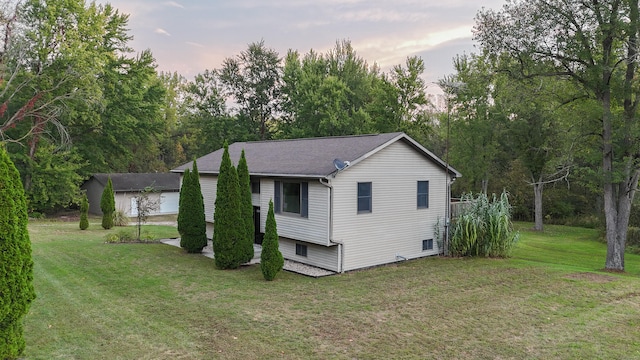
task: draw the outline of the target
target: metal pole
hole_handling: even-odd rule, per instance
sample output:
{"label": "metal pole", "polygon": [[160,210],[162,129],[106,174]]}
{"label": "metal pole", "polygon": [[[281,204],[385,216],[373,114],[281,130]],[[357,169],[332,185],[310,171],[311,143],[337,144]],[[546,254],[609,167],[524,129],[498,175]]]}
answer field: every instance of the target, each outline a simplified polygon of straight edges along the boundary
{"label": "metal pole", "polygon": [[447,256],[449,255],[449,239],[450,217],[450,207],[451,203],[450,194],[449,167],[449,143],[450,121],[450,98],[447,94],[447,129],[446,133],[445,156],[446,170],[445,175],[446,193],[445,216],[444,255]]}
{"label": "metal pole", "polygon": [[450,123],[451,103],[450,103],[453,93],[463,87],[464,87],[464,83],[460,82],[454,82],[445,80],[441,80],[436,84],[442,89],[446,96],[447,106],[447,123],[445,149],[445,161],[446,167],[445,180],[446,184],[445,227],[443,243],[444,247],[444,255],[449,256],[449,244],[450,236],[449,232],[450,228],[450,210],[451,202],[450,187],[451,183],[450,178],[449,156],[450,138]]}

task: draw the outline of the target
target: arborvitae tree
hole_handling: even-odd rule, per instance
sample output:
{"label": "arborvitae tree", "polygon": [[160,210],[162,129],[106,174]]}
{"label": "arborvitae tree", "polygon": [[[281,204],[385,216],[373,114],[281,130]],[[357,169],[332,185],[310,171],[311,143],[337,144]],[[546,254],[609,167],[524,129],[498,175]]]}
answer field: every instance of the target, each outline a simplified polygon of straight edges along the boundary
{"label": "arborvitae tree", "polygon": [[89,206],[88,199],[86,193],[84,193],[81,199],[80,206],[80,222],[79,226],[81,230],[85,230],[89,227],[88,216],[88,212]]}
{"label": "arborvitae tree", "polygon": [[243,148],[237,168],[241,206],[241,214],[244,225],[244,231],[245,235],[242,242],[239,244],[240,252],[242,256],[241,262],[244,263],[250,262],[254,255],[254,249],[253,245],[254,241],[254,233],[255,231],[253,217],[253,207],[251,193],[250,177],[244,150]]}
{"label": "arborvitae tree", "polygon": [[261,270],[264,277],[268,281],[273,280],[277,274],[279,272],[283,269],[284,259],[279,249],[277,227],[274,214],[273,201],[270,200],[268,213],[267,217],[264,237],[262,245],[261,262]]}
{"label": "arborvitae tree", "polygon": [[186,220],[184,218],[186,211],[182,210],[184,209],[187,195],[185,195],[188,191],[187,189],[189,186],[190,169],[187,168],[184,173],[182,178],[182,182],[180,191],[179,202],[179,209],[177,221],[177,230],[181,235],[186,224]]}
{"label": "arborvitae tree", "polygon": [[28,312],[30,305],[35,298],[35,292],[33,286],[33,262],[31,254],[31,244],[27,227],[28,217],[24,190],[19,173],[10,159],[4,147],[0,144],[0,210],[0,272],[0,359],[13,359],[18,357],[24,352],[25,342],[23,335],[23,317]]}
{"label": "arborvitae tree", "polygon": [[[204,203],[199,180],[199,174],[196,161],[194,159],[193,166],[193,170],[186,180],[187,184],[183,184],[183,193],[181,193],[181,197],[179,213],[179,221],[182,214],[182,225],[179,229],[181,236],[180,246],[190,253],[200,253],[207,244],[205,215],[204,208]],[[182,200],[184,195],[184,202]]]}
{"label": "arborvitae tree", "polygon": [[239,267],[242,259],[240,253],[238,244],[241,242],[244,235],[243,226],[244,224],[241,218],[239,186],[237,172],[230,159],[228,145],[225,141],[224,147],[224,151],[219,171],[215,204],[214,221],[213,247],[216,266],[220,269],[233,269]]}
{"label": "arborvitae tree", "polygon": [[112,182],[109,176],[107,184],[102,194],[100,206],[103,213],[102,220],[102,227],[105,229],[110,229],[114,226],[113,216],[115,209],[115,201]]}

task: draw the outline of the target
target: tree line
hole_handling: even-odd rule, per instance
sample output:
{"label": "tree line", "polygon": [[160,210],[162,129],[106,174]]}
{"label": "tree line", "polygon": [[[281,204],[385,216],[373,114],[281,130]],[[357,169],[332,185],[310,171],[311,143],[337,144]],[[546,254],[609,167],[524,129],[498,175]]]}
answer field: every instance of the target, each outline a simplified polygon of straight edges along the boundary
{"label": "tree line", "polygon": [[[542,229],[543,189],[550,184],[566,183],[556,208],[569,212],[582,208],[600,216],[603,220],[607,245],[606,270],[624,270],[624,255],[629,224],[633,222],[633,207],[640,174],[640,164],[638,108],[640,104],[639,72],[640,14],[638,0],[595,0],[591,1],[537,0],[508,2],[499,10],[483,9],[477,14],[474,36],[483,50],[480,55],[458,57],[455,62],[457,73],[453,78],[469,85],[449,92],[461,110],[454,129],[475,128],[473,140],[469,131],[461,132],[459,138],[475,146],[459,156],[478,159],[469,180],[486,184],[490,177],[492,163],[502,168],[502,174],[508,174],[518,167],[534,191],[536,228]],[[512,149],[511,154],[500,149],[505,147]]]}
{"label": "tree line", "polygon": [[147,172],[166,171],[191,159],[221,148],[224,141],[254,140],[404,131],[425,142],[432,136],[425,92],[426,85],[421,76],[425,69],[423,60],[415,56],[386,73],[358,56],[349,41],[338,41],[333,49],[324,54],[311,50],[304,55],[292,49],[283,57],[262,41],[250,44],[240,54],[226,58],[220,68],[207,70],[189,80],[176,73],[158,73],[151,50],[134,53],[128,44],[132,37],[127,32],[129,17],[109,5],[87,4],[82,0],[26,0],[21,2],[3,1],[0,7],[1,48],[0,135],[20,173],[27,195],[29,211],[43,213],[52,212],[80,202],[78,187],[90,174],[101,172]]}

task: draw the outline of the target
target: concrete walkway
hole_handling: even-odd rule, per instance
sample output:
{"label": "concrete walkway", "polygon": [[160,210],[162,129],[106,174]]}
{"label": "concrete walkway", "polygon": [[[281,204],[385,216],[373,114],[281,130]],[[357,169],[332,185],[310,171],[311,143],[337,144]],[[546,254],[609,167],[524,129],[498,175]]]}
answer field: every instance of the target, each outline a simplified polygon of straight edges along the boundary
{"label": "concrete walkway", "polygon": [[[285,259],[283,270],[284,270],[312,277],[322,277],[337,274],[331,271]],[[250,265],[255,264],[259,264],[262,250],[262,246],[254,244],[254,257],[248,264]],[[207,246],[203,250],[201,254],[209,258],[214,258],[213,247],[210,239]],[[180,238],[175,238],[173,239],[166,239],[161,241],[162,243],[173,246],[180,247]]]}

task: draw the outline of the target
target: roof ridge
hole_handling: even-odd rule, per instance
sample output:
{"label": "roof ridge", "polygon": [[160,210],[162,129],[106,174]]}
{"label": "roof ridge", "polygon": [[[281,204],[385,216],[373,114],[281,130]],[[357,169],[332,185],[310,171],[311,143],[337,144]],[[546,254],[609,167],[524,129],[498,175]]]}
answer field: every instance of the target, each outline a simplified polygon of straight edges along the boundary
{"label": "roof ridge", "polygon": [[347,138],[366,137],[371,137],[385,135],[391,135],[393,134],[398,135],[403,133],[401,132],[391,132],[389,133],[375,133],[367,134],[347,135],[329,136],[300,138],[284,139],[261,140],[255,141],[235,142],[229,145],[240,144],[250,144],[265,143],[282,142],[305,141],[312,140],[335,139]]}

